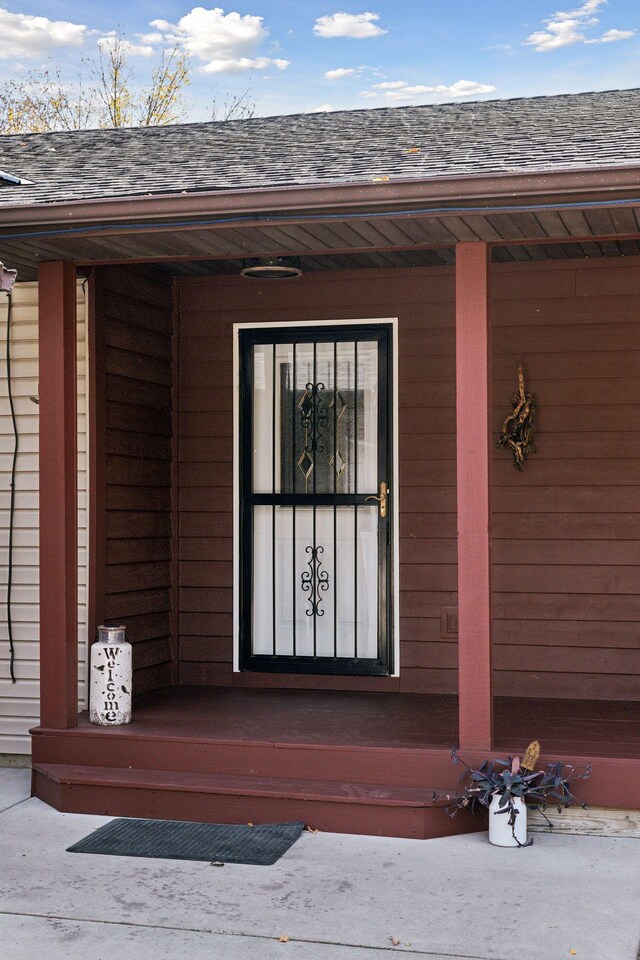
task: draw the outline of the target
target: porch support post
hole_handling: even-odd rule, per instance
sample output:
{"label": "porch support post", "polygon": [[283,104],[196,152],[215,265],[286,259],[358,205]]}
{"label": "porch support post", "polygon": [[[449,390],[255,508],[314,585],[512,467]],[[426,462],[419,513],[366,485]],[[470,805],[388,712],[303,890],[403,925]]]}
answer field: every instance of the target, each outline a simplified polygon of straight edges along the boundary
{"label": "porch support post", "polygon": [[56,729],[64,729],[77,725],[78,655],[77,498],[76,273],[75,264],[66,262],[47,262],[40,265],[38,287],[39,317],[39,413],[40,427],[39,450],[40,487],[39,506],[40,547],[40,680],[41,726]]}
{"label": "porch support post", "polygon": [[459,715],[459,741],[461,750],[490,750],[492,737],[491,638],[490,489],[490,418],[491,410],[490,365],[490,247],[485,242],[464,242],[456,244],[456,378],[457,446]]}

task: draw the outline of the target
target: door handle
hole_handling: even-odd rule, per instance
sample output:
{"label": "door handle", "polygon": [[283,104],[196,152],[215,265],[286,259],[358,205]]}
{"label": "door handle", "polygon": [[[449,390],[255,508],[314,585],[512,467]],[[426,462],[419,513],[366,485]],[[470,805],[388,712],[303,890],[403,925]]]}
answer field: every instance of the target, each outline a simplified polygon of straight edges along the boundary
{"label": "door handle", "polygon": [[382,481],[380,484],[380,496],[370,495],[365,498],[365,502],[372,500],[379,502],[379,512],[380,518],[385,518],[387,513],[387,508],[388,488],[386,482]]}

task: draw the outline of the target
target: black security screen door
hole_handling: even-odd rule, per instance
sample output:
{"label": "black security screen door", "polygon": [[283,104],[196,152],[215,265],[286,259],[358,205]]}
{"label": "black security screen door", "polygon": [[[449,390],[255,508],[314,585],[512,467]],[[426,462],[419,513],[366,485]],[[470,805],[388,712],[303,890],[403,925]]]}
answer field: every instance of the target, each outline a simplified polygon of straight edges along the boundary
{"label": "black security screen door", "polygon": [[390,672],[392,646],[391,415],[391,327],[387,325],[309,326],[304,327],[240,330],[241,384],[241,460],[240,479],[241,563],[241,669],[301,673],[384,675]]}

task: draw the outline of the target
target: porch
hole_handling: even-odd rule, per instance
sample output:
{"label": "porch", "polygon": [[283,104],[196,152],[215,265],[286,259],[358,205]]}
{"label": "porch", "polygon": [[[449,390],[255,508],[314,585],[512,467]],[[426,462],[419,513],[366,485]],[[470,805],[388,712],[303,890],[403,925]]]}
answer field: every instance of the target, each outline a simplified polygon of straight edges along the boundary
{"label": "porch", "polygon": [[[621,240],[608,213],[609,233],[595,233],[604,220],[589,210],[591,237],[562,244],[557,220],[547,214],[545,243],[524,234],[528,214],[520,214],[519,242],[464,240],[465,230],[512,231],[500,213],[447,218],[444,230],[458,232],[456,244],[435,240],[442,218],[403,218],[404,230],[432,229],[430,243],[404,243],[385,220],[384,229],[397,240],[381,242],[382,220],[366,221],[371,250],[364,254],[345,219],[341,242],[349,235],[355,252],[347,253],[318,226],[295,225],[295,251],[303,253],[301,233],[327,245],[324,255],[302,255],[303,277],[282,285],[238,278],[237,246],[283,252],[279,227],[250,227],[250,243],[231,228],[198,230],[197,243],[219,251],[180,259],[171,250],[193,247],[194,233],[111,240],[135,265],[87,253],[97,241],[59,240],[70,258],[41,265],[41,473],[52,478],[42,507],[42,723],[34,732],[34,792],[61,809],[130,815],[249,821],[299,816],[315,828],[419,837],[478,828],[474,821],[449,820],[431,802],[433,791],[456,788],[458,773],[449,760],[454,745],[472,762],[495,753],[518,753],[534,737],[543,744],[543,761],[594,762],[594,775],[581,792],[592,805],[640,806],[638,763],[640,704],[638,649],[638,431],[630,428],[637,409],[639,269],[636,232],[617,210]],[[248,321],[307,325],[382,317],[398,318],[399,669],[386,676],[329,676],[235,670],[234,489],[233,326]],[[135,720],[129,728],[99,730],[76,718],[73,425],[70,285],[78,262],[92,272],[91,559],[90,622],[124,622],[134,647]],[[514,391],[518,356],[540,407],[539,450],[520,475],[494,443]]]}
{"label": "porch", "polygon": [[[116,815],[230,822],[263,822],[298,819],[323,831],[423,838],[485,829],[485,816],[447,818],[440,802],[432,804],[433,790],[456,790],[460,769],[451,763],[450,748],[457,740],[457,700],[456,696],[308,690],[244,689],[184,686],[165,689],[137,699],[132,725],[107,729],[90,725],[87,714],[80,714],[77,727],[63,734],[40,729],[34,740],[34,793],[61,811]],[[640,703],[618,702],[613,720],[609,702],[497,698],[494,705],[494,749],[499,754],[514,755],[535,736],[545,744],[545,759],[569,758],[580,767],[597,756],[593,780],[581,785],[580,795],[602,806],[627,804],[640,742]],[[620,783],[609,781],[614,769]]]}

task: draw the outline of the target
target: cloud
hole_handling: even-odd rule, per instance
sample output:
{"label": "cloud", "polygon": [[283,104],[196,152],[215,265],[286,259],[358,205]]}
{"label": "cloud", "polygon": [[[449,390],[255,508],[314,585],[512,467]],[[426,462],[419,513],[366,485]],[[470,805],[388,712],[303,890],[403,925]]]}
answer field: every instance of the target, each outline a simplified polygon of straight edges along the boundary
{"label": "cloud", "polygon": [[316,113],[325,113],[334,111],[336,109],[330,104],[323,104],[314,108],[311,112]]}
{"label": "cloud", "polygon": [[599,38],[590,38],[587,32],[594,29],[599,23],[598,17],[594,16],[608,0],[587,0],[580,7],[567,11],[558,11],[544,21],[545,29],[536,31],[523,41],[524,45],[531,45],[538,52],[546,52],[577,43],[591,44],[612,42],[629,38],[634,35],[635,31],[612,29],[607,31]]}
{"label": "cloud", "polygon": [[319,17],[314,24],[313,33],[317,36],[325,38],[345,37],[361,39],[379,36],[389,32],[375,23],[380,19],[379,14],[368,12],[357,14],[339,12],[334,14]]}
{"label": "cloud", "polygon": [[493,85],[465,80],[460,80],[450,85],[411,85],[403,81],[388,81],[375,85],[372,90],[364,91],[359,95],[365,98],[383,98],[389,100],[406,102],[420,96],[429,95],[444,96],[454,98],[461,98],[494,92],[497,88]]}
{"label": "cloud", "polygon": [[156,31],[160,31],[160,35],[162,39],[165,39],[165,34],[174,32],[178,29],[168,21],[160,19],[156,19],[150,22],[150,26],[154,27]]}
{"label": "cloud", "polygon": [[266,69],[267,67],[274,66],[280,70],[284,70],[290,65],[290,61],[279,59],[271,59],[266,57],[246,58],[241,58],[225,60],[219,59],[208,62],[201,69],[202,72],[207,74],[218,73],[239,73],[254,69]]}
{"label": "cloud", "polygon": [[103,49],[108,49],[118,42],[122,53],[131,56],[152,57],[155,53],[155,48],[148,43],[140,44],[136,44],[118,35],[116,31],[110,31],[97,41],[99,47]]}
{"label": "cloud", "polygon": [[455,97],[463,97],[479,95],[493,92],[497,89],[495,85],[481,83],[473,81],[460,80],[449,86],[439,85],[436,89],[437,93]]}
{"label": "cloud", "polygon": [[0,7],[0,59],[17,58],[36,58],[48,55],[52,50],[68,46],[81,46],[88,32],[87,26],[64,21],[52,21],[47,18],[12,12]]}
{"label": "cloud", "polygon": [[636,30],[628,30],[610,29],[604,33],[601,37],[595,39],[585,40],[586,44],[614,42],[631,38],[636,34]]}
{"label": "cloud", "polygon": [[205,73],[238,73],[253,69],[263,69],[271,65],[281,70],[289,66],[289,61],[254,55],[268,35],[261,16],[243,15],[236,12],[225,14],[222,8],[195,7],[174,25],[165,20],[155,20],[150,23],[151,27],[162,33],[164,42],[181,43],[190,54],[203,63],[201,70]]}
{"label": "cloud", "polygon": [[324,73],[324,78],[330,80],[337,80],[356,75],[359,72],[354,68],[336,68],[338,69],[329,70]]}
{"label": "cloud", "polygon": [[141,34],[136,34],[137,39],[143,44],[157,44],[161,43],[164,39],[164,35],[161,33],[156,31],[156,32]]}
{"label": "cloud", "polygon": [[513,52],[513,45],[508,43],[496,43],[498,44],[489,45],[480,49],[483,51],[502,51],[508,53]]}

